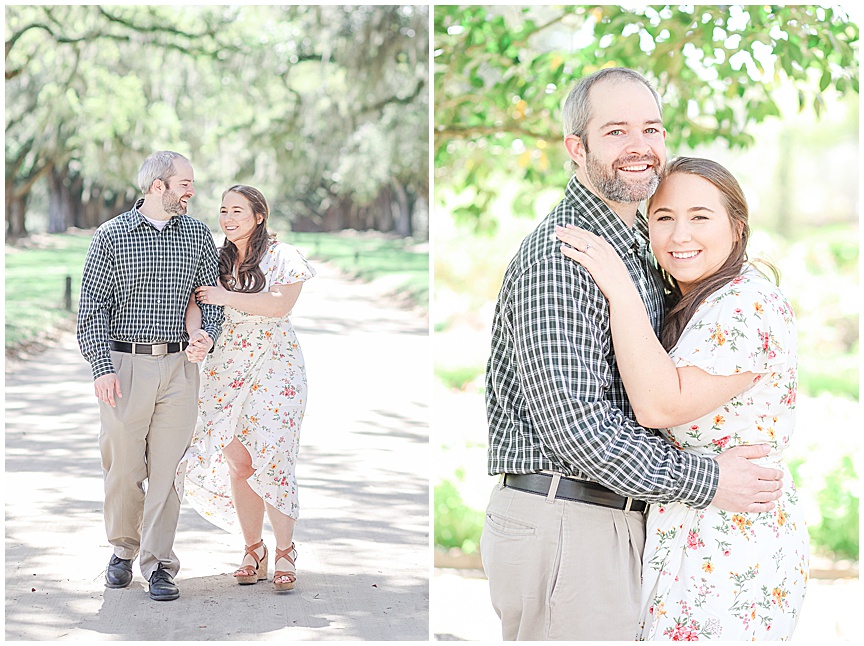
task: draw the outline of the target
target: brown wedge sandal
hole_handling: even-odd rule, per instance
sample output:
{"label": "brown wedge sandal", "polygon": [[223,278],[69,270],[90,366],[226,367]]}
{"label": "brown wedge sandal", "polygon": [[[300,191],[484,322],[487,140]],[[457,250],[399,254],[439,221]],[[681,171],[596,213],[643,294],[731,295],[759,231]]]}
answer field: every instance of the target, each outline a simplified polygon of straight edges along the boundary
{"label": "brown wedge sandal", "polygon": [[[251,546],[245,546],[245,552],[244,557],[249,554],[255,561],[255,566],[249,565],[242,566],[236,570],[233,574],[238,584],[243,585],[254,584],[261,580],[267,580],[267,568],[268,554],[266,546],[262,540]],[[263,556],[259,559],[255,551],[263,546],[264,550]]]}
{"label": "brown wedge sandal", "polygon": [[296,580],[296,569],[295,564],[297,556],[297,552],[293,541],[289,548],[282,550],[277,547],[274,563],[274,569],[281,558],[290,562],[291,570],[277,570],[274,572],[273,583],[276,591],[284,591],[294,589]]}

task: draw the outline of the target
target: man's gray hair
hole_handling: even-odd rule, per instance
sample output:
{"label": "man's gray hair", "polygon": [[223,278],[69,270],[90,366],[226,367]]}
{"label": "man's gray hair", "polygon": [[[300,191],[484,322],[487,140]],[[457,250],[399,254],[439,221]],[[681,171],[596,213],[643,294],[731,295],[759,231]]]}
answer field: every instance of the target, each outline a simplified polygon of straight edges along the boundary
{"label": "man's gray hair", "polygon": [[189,161],[186,157],[179,153],[171,151],[157,151],[148,156],[143,163],[139,171],[138,178],[138,184],[144,194],[148,193],[153,183],[157,179],[166,180],[175,174],[174,163],[175,159],[181,159],[189,163]]}
{"label": "man's gray hair", "polygon": [[592,108],[590,100],[590,90],[596,83],[606,80],[640,82],[650,90],[656,102],[662,118],[662,104],[659,94],[644,77],[637,72],[627,68],[616,67],[602,69],[581,79],[571,91],[566,100],[563,111],[563,131],[565,137],[572,134],[580,137],[585,145],[585,132],[592,115]]}

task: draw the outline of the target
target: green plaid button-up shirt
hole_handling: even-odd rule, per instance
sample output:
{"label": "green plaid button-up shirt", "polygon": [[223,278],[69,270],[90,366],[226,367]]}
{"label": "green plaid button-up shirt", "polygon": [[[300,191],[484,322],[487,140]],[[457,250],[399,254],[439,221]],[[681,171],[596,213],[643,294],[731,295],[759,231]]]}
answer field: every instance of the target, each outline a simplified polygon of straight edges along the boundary
{"label": "green plaid button-up shirt", "polygon": [[486,396],[489,431],[488,467],[490,475],[502,473],[530,473],[549,470],[598,482],[620,494],[651,502],[679,501],[700,509],[708,505],[715,494],[720,471],[713,459],[680,451],[654,431],[637,425],[617,367],[611,335],[608,302],[586,269],[562,254],[555,233],[555,225],[575,224],[606,238],[622,257],[644,301],[655,331],[659,333],[663,312],[663,290],[649,254],[646,220],[639,213],[632,230],[604,203],[572,177],[567,187],[565,197],[524,242],[507,268],[495,311],[491,354],[487,365]]}
{"label": "green plaid button-up shirt", "polygon": [[[94,235],[85,261],[79,306],[77,336],[82,355],[91,365],[94,378],[114,372],[108,340],[143,343],[180,342],[189,339],[185,324],[185,314],[192,289],[202,285],[215,285],[218,278],[218,258],[212,235],[205,224],[186,215],[173,216],[161,231],[149,223],[139,211],[143,198],[129,211],[119,215],[100,226]],[[216,343],[225,316],[222,306],[202,304],[202,327]]]}

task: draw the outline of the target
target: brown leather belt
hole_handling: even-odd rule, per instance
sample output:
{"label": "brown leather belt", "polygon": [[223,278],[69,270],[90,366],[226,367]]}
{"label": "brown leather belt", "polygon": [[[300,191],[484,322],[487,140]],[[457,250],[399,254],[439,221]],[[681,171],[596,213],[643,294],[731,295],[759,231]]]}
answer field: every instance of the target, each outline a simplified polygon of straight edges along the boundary
{"label": "brown leather belt", "polygon": [[[646,502],[620,496],[602,485],[593,482],[578,480],[562,476],[559,481],[555,497],[559,499],[579,502],[627,511],[644,512],[647,507]],[[524,492],[547,496],[549,492],[553,476],[545,473],[536,473],[532,474],[505,474],[502,485]]]}
{"label": "brown leather belt", "polygon": [[113,350],[126,353],[158,356],[180,352],[189,346],[188,342],[147,344],[137,343],[132,343],[110,340],[110,348]]}

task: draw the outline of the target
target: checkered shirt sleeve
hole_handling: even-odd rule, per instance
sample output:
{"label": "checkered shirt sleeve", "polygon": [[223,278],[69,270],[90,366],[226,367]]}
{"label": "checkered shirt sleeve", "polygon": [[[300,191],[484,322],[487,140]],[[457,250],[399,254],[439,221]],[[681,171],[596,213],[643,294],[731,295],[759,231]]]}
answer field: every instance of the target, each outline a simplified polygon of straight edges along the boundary
{"label": "checkered shirt sleeve", "polygon": [[[210,231],[203,223],[185,215],[173,217],[160,232],[138,212],[135,208],[110,220],[98,228],[91,242],[84,266],[78,316],[78,342],[82,354],[91,365],[94,378],[114,372],[110,354],[109,340],[143,343],[177,342],[189,340],[185,325],[185,312],[192,289],[201,285],[215,285],[218,277],[216,248]],[[202,326],[215,342],[220,333],[224,316],[222,307],[201,303]]]}
{"label": "checkered shirt sleeve", "polygon": [[711,503],[720,471],[712,459],[679,451],[653,430],[640,427],[635,420],[617,369],[610,333],[608,303],[586,269],[563,255],[554,233],[555,225],[576,224],[605,237],[621,255],[644,300],[656,332],[660,328],[663,304],[662,286],[649,264],[645,220],[639,215],[635,233],[573,178],[568,186],[567,196],[524,242],[507,269],[494,316],[492,348],[487,366],[486,391],[489,432],[489,473],[528,473],[549,470],[598,482],[620,494],[651,502],[680,501],[700,509]]}

